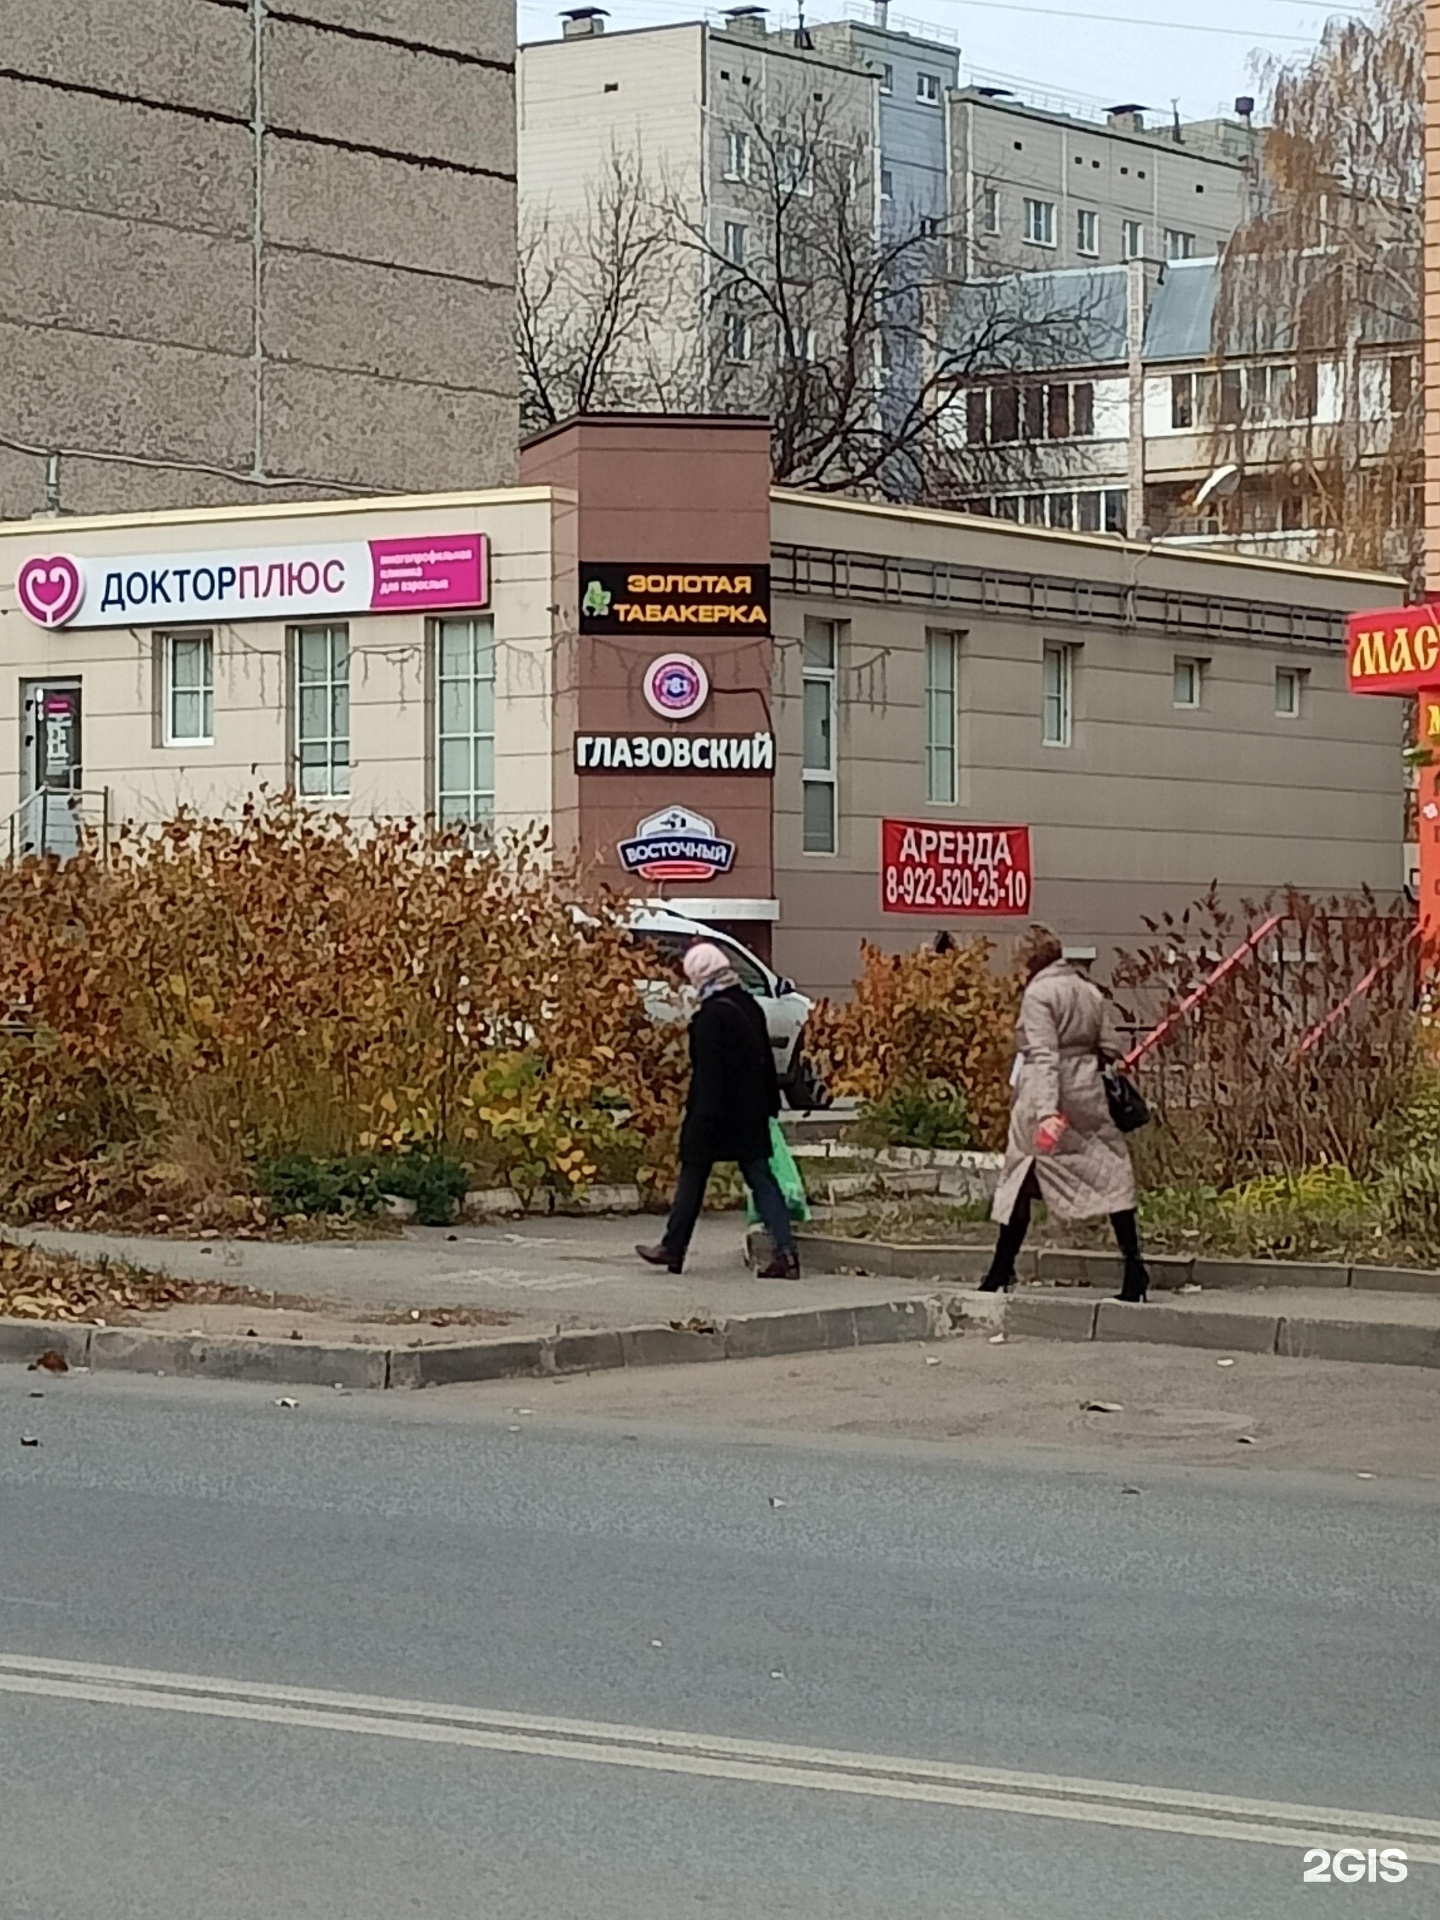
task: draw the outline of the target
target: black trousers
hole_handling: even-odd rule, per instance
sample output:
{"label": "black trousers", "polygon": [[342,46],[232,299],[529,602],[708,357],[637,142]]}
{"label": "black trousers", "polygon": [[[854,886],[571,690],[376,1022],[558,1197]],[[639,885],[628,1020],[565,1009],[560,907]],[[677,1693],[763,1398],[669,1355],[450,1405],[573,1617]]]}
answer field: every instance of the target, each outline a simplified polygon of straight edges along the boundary
{"label": "black trousers", "polygon": [[[667,1251],[679,1261],[684,1258],[702,1208],[713,1162],[687,1162],[682,1165],[674,1199],[662,1242]],[[777,1251],[794,1253],[795,1239],[786,1203],[767,1159],[759,1158],[739,1163],[740,1171],[753,1196],[763,1223]]]}
{"label": "black trousers", "polygon": [[[1033,1165],[1016,1200],[1010,1219],[1000,1229],[988,1277],[1003,1280],[1007,1285],[1014,1276],[1014,1263],[1028,1232],[1034,1200],[1041,1198],[1038,1177]],[[1127,1263],[1140,1260],[1137,1214],[1133,1209],[1109,1215],[1118,1246]]]}

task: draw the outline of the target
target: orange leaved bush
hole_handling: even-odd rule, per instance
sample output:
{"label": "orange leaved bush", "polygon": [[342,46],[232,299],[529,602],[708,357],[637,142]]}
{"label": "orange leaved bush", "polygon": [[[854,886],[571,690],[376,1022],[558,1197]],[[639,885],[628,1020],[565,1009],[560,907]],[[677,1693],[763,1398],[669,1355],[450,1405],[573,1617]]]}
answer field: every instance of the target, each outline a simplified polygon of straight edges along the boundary
{"label": "orange leaved bush", "polygon": [[[507,1178],[517,1151],[535,1182],[537,1153],[571,1184],[623,1170],[659,1180],[669,1174],[683,1086],[683,1028],[648,1018],[639,983],[655,966],[626,939],[619,906],[553,858],[541,835],[478,848],[465,833],[403,820],[364,825],[314,813],[288,797],[261,797],[229,821],[183,813],[156,829],[123,831],[103,861],[93,848],[66,862],[31,860],[0,872],[0,1194],[15,1194],[56,1165],[81,1165],[103,1154],[180,1164],[234,1191],[251,1159],[278,1154],[346,1155],[378,1148],[443,1149],[474,1167],[481,1184]],[[513,1081],[517,1058],[535,1062],[524,1081],[524,1124],[495,1130],[497,1062]]]}
{"label": "orange leaved bush", "polygon": [[993,971],[991,942],[977,937],[940,954],[928,946],[894,956],[867,942],[862,947],[863,971],[848,1003],[823,1002],[811,1016],[806,1049],[833,1092],[871,1101],[941,1083],[963,1090],[978,1143],[989,1146],[1003,1145],[1009,1105],[1008,1076],[1013,1055],[1018,986],[1014,979]]}

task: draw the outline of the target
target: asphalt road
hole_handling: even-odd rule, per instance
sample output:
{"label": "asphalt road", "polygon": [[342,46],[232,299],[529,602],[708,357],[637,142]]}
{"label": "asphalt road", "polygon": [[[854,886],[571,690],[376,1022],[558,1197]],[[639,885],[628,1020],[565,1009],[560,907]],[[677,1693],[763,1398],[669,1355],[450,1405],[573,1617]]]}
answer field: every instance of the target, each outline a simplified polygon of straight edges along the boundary
{"label": "asphalt road", "polygon": [[[7,1920],[396,1920],[674,1920],[683,1915],[840,1920],[1282,1920],[1328,1901],[1408,1920],[1440,1914],[1440,1767],[1434,1486],[1147,1467],[1137,1494],[1121,1457],[1018,1461],[874,1440],[841,1445],[571,1421],[523,1396],[302,1395],[292,1410],[257,1389],[0,1372],[0,1911]],[[1306,1845],[1405,1845],[1413,1861],[1405,1883],[1318,1891],[1300,1882]]]}

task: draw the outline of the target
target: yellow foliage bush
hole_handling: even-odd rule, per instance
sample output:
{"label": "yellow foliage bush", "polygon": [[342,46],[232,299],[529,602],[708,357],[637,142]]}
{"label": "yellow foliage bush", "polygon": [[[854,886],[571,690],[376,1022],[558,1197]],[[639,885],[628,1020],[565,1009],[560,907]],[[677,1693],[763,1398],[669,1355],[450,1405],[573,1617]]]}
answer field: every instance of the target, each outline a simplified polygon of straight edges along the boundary
{"label": "yellow foliage bush", "polygon": [[977,1140],[985,1146],[1003,1146],[1009,1109],[1008,1076],[1014,1052],[1014,1030],[1019,998],[1017,981],[992,969],[993,943],[977,937],[938,954],[929,946],[894,956],[867,942],[862,947],[863,970],[848,1003],[821,1002],[807,1027],[806,1050],[833,1092],[873,1101],[939,1081],[964,1091]]}
{"label": "yellow foliage bush", "polygon": [[[104,860],[93,848],[66,862],[29,860],[0,874],[0,1195],[103,1155],[204,1169],[204,1183],[242,1182],[249,1159],[282,1154],[347,1155],[379,1145],[441,1149],[504,1174],[515,1164],[513,1117],[483,1119],[515,1103],[485,1078],[520,1054],[541,1062],[524,1102],[545,1120],[535,1136],[545,1172],[579,1185],[601,1169],[593,1149],[628,1153],[641,1178],[666,1179],[671,1166],[684,1082],[684,1030],[647,1017],[639,984],[653,966],[625,936],[620,903],[590,889],[535,836],[482,850],[464,833],[406,821],[366,824],[316,814],[287,797],[261,797],[231,821],[183,813],[155,830],[126,830]],[[581,1116],[601,1116],[582,1138]]]}

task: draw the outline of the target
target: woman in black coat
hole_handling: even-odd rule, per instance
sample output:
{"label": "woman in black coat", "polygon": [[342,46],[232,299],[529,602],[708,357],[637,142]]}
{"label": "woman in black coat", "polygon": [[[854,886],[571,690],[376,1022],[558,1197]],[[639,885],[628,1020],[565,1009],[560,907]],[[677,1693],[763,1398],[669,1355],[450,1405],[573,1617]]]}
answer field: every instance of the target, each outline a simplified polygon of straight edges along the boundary
{"label": "woman in black coat", "polygon": [[641,1259],[679,1274],[699,1215],[713,1164],[721,1160],[737,1162],[775,1249],[769,1265],[759,1271],[762,1278],[798,1278],[800,1267],[787,1207],[770,1166],[770,1122],[780,1111],[779,1087],[767,1025],[761,1008],[740,983],[722,950],[702,941],[688,950],[684,959],[685,974],[701,995],[689,1032],[691,1079],[680,1139],[681,1174],[664,1236],[659,1245],[636,1247]]}

